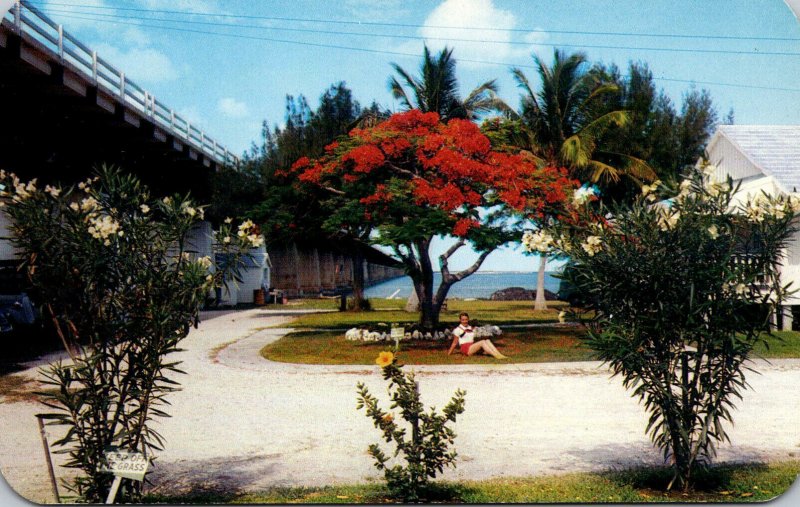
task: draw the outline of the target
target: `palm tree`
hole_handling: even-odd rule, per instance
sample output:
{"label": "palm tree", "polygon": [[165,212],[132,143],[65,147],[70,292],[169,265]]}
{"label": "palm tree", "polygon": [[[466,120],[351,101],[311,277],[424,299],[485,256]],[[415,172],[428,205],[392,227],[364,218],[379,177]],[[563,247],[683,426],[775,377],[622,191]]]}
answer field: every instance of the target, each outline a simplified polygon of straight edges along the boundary
{"label": "palm tree", "polygon": [[[518,147],[529,151],[543,163],[567,167],[574,176],[594,182],[614,183],[626,176],[639,183],[656,179],[655,173],[645,161],[626,154],[602,150],[602,136],[613,126],[625,126],[629,120],[628,111],[609,110],[605,99],[618,90],[616,85],[600,82],[585,70],[587,59],[583,52],[568,54],[561,50],[555,50],[553,63],[550,67],[537,55],[533,56],[541,82],[541,89],[536,93],[525,75],[518,67],[511,70],[523,94],[520,114],[507,111],[511,118],[521,121],[523,128],[513,141]],[[544,294],[544,281],[547,258],[541,254],[537,282],[535,309],[547,309]]]}
{"label": "palm tree", "polygon": [[549,66],[537,55],[533,56],[541,82],[541,91],[535,92],[525,74],[518,68],[513,68],[512,73],[519,86],[524,91],[520,114],[508,111],[512,118],[521,119],[528,133],[528,146],[520,146],[529,149],[545,163],[562,165],[570,169],[575,176],[588,177],[593,182],[618,182],[621,176],[627,176],[638,182],[651,181],[657,176],[645,161],[626,154],[603,150],[601,145],[602,137],[612,126],[625,126],[629,120],[628,111],[616,110],[610,111],[604,100],[619,90],[615,84],[598,82],[595,75],[586,72],[587,59],[584,53],[579,52],[567,55],[563,50],[555,50],[553,65]]}
{"label": "palm tree", "polygon": [[405,109],[417,108],[424,112],[436,112],[444,122],[454,118],[476,120],[479,114],[504,107],[504,103],[496,97],[497,87],[495,80],[487,81],[471,91],[463,101],[458,94],[458,83],[455,73],[456,61],[452,56],[453,50],[446,47],[434,57],[425,45],[419,77],[415,77],[395,63],[391,64],[402,80],[405,86],[393,75],[389,80],[389,88],[394,97],[400,100]]}

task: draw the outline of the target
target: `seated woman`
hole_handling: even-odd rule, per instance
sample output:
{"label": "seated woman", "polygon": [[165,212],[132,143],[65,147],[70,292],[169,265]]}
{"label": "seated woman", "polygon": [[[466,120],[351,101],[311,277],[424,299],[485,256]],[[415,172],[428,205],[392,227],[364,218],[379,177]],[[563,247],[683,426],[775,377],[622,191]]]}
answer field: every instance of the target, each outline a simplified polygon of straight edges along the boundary
{"label": "seated woman", "polygon": [[474,355],[481,351],[498,359],[506,359],[508,356],[501,354],[492,342],[487,339],[482,339],[476,342],[474,330],[469,323],[469,316],[465,311],[459,315],[460,325],[453,330],[453,339],[447,355],[451,355],[458,343],[462,353],[468,356]]}

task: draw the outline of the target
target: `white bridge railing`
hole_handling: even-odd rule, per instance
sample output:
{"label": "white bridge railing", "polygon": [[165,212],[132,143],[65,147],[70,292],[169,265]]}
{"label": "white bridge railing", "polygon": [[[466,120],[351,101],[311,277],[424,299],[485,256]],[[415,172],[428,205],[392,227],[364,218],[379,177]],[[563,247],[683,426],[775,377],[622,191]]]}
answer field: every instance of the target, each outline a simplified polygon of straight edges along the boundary
{"label": "white bridge railing", "polygon": [[158,100],[150,93],[132,81],[128,80],[123,72],[117,69],[73,36],[63,30],[63,26],[54,22],[39,10],[23,1],[17,1],[0,22],[12,26],[15,32],[21,36],[24,34],[39,43],[56,59],[62,63],[69,63],[71,67],[83,75],[99,88],[116,97],[125,104],[140,112],[155,124],[167,129],[170,133],[221,164],[235,165],[239,160],[233,153]]}

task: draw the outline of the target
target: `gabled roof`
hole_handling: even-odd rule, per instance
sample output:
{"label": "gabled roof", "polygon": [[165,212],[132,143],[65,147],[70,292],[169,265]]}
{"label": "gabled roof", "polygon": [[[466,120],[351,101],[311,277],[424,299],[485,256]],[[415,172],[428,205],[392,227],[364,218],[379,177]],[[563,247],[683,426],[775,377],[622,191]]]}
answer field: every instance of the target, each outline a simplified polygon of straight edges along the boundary
{"label": "gabled roof", "polygon": [[773,176],[784,191],[790,192],[795,189],[800,190],[800,125],[721,125],[709,145],[709,151],[721,136],[727,139],[767,176]]}

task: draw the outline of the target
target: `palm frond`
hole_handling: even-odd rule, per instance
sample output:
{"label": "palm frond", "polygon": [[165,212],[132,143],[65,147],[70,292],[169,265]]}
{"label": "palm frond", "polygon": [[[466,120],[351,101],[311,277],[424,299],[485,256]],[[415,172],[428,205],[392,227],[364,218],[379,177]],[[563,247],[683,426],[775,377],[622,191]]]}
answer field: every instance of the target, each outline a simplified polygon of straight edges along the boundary
{"label": "palm frond", "polygon": [[598,183],[601,179],[605,182],[615,183],[620,180],[620,171],[614,167],[597,160],[590,160],[587,167],[591,170],[590,179],[593,183]]}

